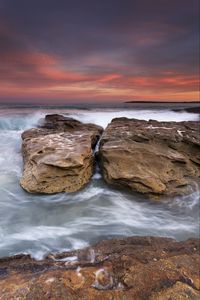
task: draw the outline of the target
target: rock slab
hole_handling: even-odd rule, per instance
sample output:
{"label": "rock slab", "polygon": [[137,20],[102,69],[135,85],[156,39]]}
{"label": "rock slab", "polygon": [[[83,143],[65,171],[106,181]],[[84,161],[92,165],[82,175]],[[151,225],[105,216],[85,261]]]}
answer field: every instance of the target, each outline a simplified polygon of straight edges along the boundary
{"label": "rock slab", "polygon": [[127,238],[103,241],[91,247],[81,250],[50,255],[45,259],[41,261],[36,261],[27,255],[19,255],[0,259],[0,300],[7,300],[14,299],[27,300],[112,300],[142,300],[146,299],[151,300],[200,300],[200,294],[199,262],[200,256],[199,239],[192,239],[182,242],[178,242],[172,239],[155,237],[131,237]]}
{"label": "rock slab", "polygon": [[150,194],[155,197],[161,195],[179,195],[191,192],[191,188],[200,184],[200,131],[199,122],[194,121],[182,122],[160,122],[152,120],[148,121],[123,118],[115,118],[108,126],[104,132],[101,140],[100,147],[99,156],[101,168],[105,181],[110,184],[128,188],[133,191]]}
{"label": "rock slab", "polygon": [[82,188],[90,179],[93,173],[94,159],[93,150],[102,132],[102,128],[92,124],[84,124],[76,120],[58,115],[47,115],[44,120],[41,120],[40,128],[31,129],[26,131],[22,134],[23,143],[22,144],[22,149],[24,161],[24,168],[23,175],[20,182],[22,187],[27,191],[31,193],[48,193],[48,194],[60,192],[74,192]]}

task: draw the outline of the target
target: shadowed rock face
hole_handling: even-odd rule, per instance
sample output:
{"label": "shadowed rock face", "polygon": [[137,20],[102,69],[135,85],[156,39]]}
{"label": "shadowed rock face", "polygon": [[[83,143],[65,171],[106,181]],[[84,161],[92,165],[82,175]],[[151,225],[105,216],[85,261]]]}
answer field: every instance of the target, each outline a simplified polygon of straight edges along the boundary
{"label": "shadowed rock face", "polygon": [[132,190],[151,195],[172,195],[183,194],[189,192],[191,185],[200,184],[200,131],[199,122],[192,121],[184,122],[160,122],[152,120],[147,121],[123,118],[115,118],[108,126],[104,132],[101,140],[99,156],[101,168],[103,176],[107,183],[123,187],[127,187]]}
{"label": "shadowed rock face", "polygon": [[44,120],[42,120],[40,128],[27,130],[22,135],[23,142],[22,147],[24,162],[24,170],[20,185],[27,191],[33,193],[43,193],[70,192],[76,191],[83,187],[90,179],[93,173],[93,167],[94,163],[93,150],[102,132],[102,128],[92,124],[84,124],[78,121],[58,115],[47,115]]}
{"label": "shadowed rock face", "polygon": [[199,260],[200,256],[199,251],[199,239],[191,239],[184,242],[177,242],[173,239],[153,237],[133,237],[128,238],[103,241],[86,249],[58,254],[50,255],[45,259],[41,261],[36,261],[25,255],[20,255],[13,257],[0,259],[0,300],[18,299],[23,300],[45,300],[49,299],[56,300],[108,300],[112,299],[123,300],[142,300],[146,299],[155,300],[182,300],[187,299],[196,300],[200,298]]}

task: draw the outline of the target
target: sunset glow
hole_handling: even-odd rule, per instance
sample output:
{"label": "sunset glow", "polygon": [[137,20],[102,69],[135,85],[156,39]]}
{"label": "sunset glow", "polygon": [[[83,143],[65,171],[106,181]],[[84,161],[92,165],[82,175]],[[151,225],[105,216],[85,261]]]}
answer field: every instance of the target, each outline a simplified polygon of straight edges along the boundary
{"label": "sunset glow", "polygon": [[[48,103],[52,104],[74,102],[107,102],[115,101],[120,102],[132,100],[139,101],[199,101],[198,43],[198,1],[153,1],[153,5],[150,5],[151,1],[113,1],[58,1],[42,1],[41,5],[39,1],[10,1],[2,0],[0,9],[0,103]],[[155,12],[159,8],[159,15]]]}

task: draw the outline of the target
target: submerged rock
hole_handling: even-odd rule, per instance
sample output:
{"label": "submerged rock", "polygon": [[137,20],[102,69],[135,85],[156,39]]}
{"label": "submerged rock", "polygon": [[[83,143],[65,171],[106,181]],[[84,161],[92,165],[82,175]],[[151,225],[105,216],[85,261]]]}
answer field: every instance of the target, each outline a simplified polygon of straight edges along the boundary
{"label": "submerged rock", "polygon": [[[95,254],[95,261],[90,260],[91,247],[81,250],[50,255],[45,259],[41,261],[36,261],[27,255],[21,255],[0,259],[0,300],[18,299],[23,300],[65,300],[108,300],[113,299],[120,300],[124,299],[129,300],[142,300],[146,299],[155,300],[167,300],[165,299],[182,300],[187,299],[196,300],[200,298],[199,260],[200,256],[199,239],[192,239],[182,242],[176,242],[174,239],[154,237],[132,237],[128,238],[103,241],[93,246],[92,250]],[[72,257],[77,257],[76,261],[69,259]]]}
{"label": "submerged rock", "polygon": [[94,162],[93,150],[102,132],[102,128],[96,125],[90,124],[85,124],[73,119],[58,115],[48,115],[41,122],[40,128],[27,130],[22,135],[23,142],[22,147],[24,162],[24,169],[22,178],[20,182],[22,187],[27,191],[33,193],[45,193],[70,192],[76,191],[83,187],[88,182],[92,175]]}
{"label": "submerged rock", "polygon": [[99,156],[101,168],[105,181],[110,184],[128,188],[135,191],[152,195],[174,195],[183,194],[189,192],[192,185],[200,183],[200,149],[199,122],[192,121],[184,122],[160,122],[152,120],[148,121],[123,118],[115,118],[108,126],[104,132],[101,140]]}

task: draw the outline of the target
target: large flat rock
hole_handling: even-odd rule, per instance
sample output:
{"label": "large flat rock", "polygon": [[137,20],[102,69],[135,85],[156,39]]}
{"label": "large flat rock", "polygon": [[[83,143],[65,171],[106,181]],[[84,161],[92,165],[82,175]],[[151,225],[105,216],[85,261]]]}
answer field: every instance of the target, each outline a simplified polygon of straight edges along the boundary
{"label": "large flat rock", "polygon": [[102,128],[92,124],[84,124],[78,121],[58,115],[47,115],[45,119],[41,121],[40,128],[31,129],[26,131],[22,134],[23,143],[22,144],[22,149],[24,161],[24,168],[23,175],[20,182],[22,187],[27,191],[31,193],[44,193],[73,192],[79,190],[89,181],[93,173],[94,159],[93,150],[102,132]]}
{"label": "large flat rock", "polygon": [[199,250],[200,239],[192,239],[182,242],[176,242],[174,239],[154,237],[131,237],[127,238],[103,241],[91,247],[81,250],[51,255],[41,261],[36,261],[27,255],[21,255],[0,259],[0,300],[7,300],[15,299],[26,300],[115,300],[143,300],[147,299],[152,300],[200,300],[199,258],[200,258]]}
{"label": "large flat rock", "polygon": [[110,184],[128,188],[131,190],[152,195],[155,197],[159,195],[177,195],[191,192],[191,187],[200,184],[200,131],[199,122],[192,121],[184,122],[160,122],[152,120],[148,121],[123,118],[115,118],[108,126],[104,132],[101,141],[99,155],[101,168],[105,181]]}

